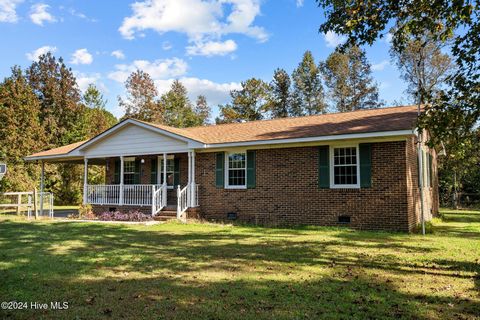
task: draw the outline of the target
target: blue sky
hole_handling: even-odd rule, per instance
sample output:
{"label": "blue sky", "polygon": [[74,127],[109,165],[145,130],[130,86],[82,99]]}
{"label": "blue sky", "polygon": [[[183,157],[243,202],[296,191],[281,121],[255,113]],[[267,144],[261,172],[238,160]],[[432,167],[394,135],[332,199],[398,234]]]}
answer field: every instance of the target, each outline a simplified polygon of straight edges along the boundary
{"label": "blue sky", "polygon": [[[0,53],[0,77],[8,76],[11,66],[16,64],[26,68],[41,52],[52,50],[56,56],[61,56],[74,71],[81,89],[85,89],[89,83],[95,83],[103,92],[108,101],[107,108],[117,116],[124,114],[117,106],[117,96],[124,93],[123,82],[131,71],[140,68],[150,73],[160,92],[167,90],[172,79],[180,79],[188,88],[192,99],[199,94],[205,94],[216,115],[217,104],[229,101],[229,91],[239,87],[239,82],[254,76],[270,82],[274,68],[281,67],[290,72],[297,66],[305,50],[311,50],[318,61],[327,58],[341,38],[334,34],[318,34],[318,28],[324,17],[322,10],[316,6],[313,0],[160,0],[142,1],[111,0],[57,1],[15,0],[0,0],[0,33],[2,37],[2,49]],[[405,86],[388,55],[389,42],[382,38],[374,46],[365,48],[376,80],[379,84],[381,98],[390,104],[395,100],[407,100],[404,94]]]}

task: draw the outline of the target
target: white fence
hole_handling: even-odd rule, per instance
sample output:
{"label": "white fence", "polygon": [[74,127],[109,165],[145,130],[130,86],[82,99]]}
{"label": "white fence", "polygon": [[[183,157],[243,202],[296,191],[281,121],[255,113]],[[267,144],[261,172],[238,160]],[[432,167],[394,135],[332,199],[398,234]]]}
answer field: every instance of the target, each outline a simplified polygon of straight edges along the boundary
{"label": "white fence", "polygon": [[[31,218],[34,213],[36,217],[37,216],[41,216],[53,218],[54,217],[53,198],[53,194],[49,192],[45,192],[41,193],[37,192],[35,196],[33,192],[7,192],[3,193],[0,193],[0,208],[11,208],[15,209],[16,213],[20,214],[22,210],[27,212],[28,218]],[[43,199],[43,205],[41,202]]]}

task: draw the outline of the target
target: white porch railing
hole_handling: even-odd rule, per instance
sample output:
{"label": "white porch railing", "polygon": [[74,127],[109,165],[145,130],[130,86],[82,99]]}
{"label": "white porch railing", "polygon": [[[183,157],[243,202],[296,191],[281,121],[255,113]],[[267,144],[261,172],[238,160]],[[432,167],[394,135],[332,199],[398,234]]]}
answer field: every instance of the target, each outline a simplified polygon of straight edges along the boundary
{"label": "white porch railing", "polygon": [[177,192],[177,219],[186,221],[186,216],[183,215],[189,207],[198,207],[198,185],[196,184],[190,183],[182,189],[178,185]]}
{"label": "white porch railing", "polygon": [[167,184],[165,183],[157,189],[155,186],[152,186],[153,197],[152,198],[152,216],[153,216],[159,213],[167,204]]}
{"label": "white porch railing", "polygon": [[86,199],[86,203],[98,205],[122,205],[145,206],[152,205],[153,194],[155,189],[161,188],[161,185],[149,185],[123,185],[123,187],[120,185],[87,185]]}
{"label": "white porch railing", "polygon": [[[96,205],[102,205],[151,206],[152,210],[152,215],[156,215],[160,211],[167,206],[167,184],[157,185],[145,184],[147,185],[86,185],[86,203]],[[177,194],[177,217],[179,220],[189,207],[198,207],[198,185],[191,183],[182,189],[178,185]]]}

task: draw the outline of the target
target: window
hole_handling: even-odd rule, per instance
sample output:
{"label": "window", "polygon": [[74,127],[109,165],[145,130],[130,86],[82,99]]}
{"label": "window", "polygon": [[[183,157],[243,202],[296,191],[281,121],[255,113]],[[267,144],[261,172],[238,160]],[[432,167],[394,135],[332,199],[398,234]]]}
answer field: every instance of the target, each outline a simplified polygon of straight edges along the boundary
{"label": "window", "polygon": [[[170,189],[174,187],[175,180],[174,182],[175,164],[174,157],[172,156],[168,156],[167,158],[166,169],[167,185]],[[160,175],[160,184],[163,184],[163,178],[164,164],[163,157],[160,157],[159,166],[160,164],[160,171],[159,169]]]}
{"label": "window", "polygon": [[238,152],[236,153],[229,153],[226,162],[226,187],[237,188],[246,188],[246,152]]}
{"label": "window", "polygon": [[354,146],[354,147],[349,146],[347,147],[333,147],[332,158],[332,187],[349,188],[358,188],[359,186],[358,147]]}
{"label": "window", "polygon": [[125,158],[124,161],[124,184],[134,184],[135,182],[135,158]]}

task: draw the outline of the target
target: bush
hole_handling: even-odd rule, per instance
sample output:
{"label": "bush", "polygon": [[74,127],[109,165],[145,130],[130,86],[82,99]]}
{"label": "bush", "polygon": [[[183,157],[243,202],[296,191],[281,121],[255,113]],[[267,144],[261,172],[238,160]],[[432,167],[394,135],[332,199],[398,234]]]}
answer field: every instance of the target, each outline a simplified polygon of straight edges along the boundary
{"label": "bush", "polygon": [[101,213],[98,217],[99,220],[108,221],[135,221],[139,222],[152,220],[152,217],[143,213],[139,211],[129,211],[128,213],[124,213],[117,211],[113,211],[115,212],[105,212]]}

